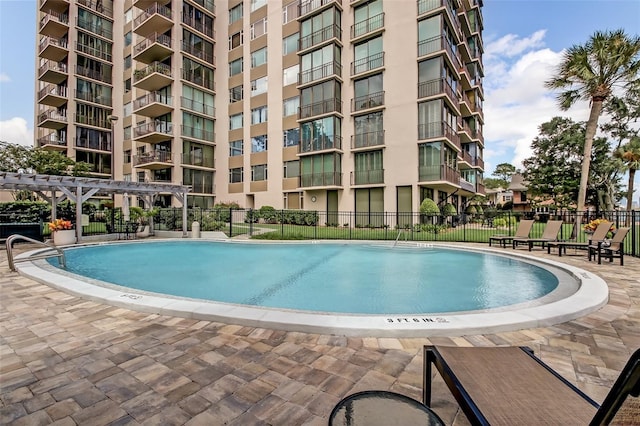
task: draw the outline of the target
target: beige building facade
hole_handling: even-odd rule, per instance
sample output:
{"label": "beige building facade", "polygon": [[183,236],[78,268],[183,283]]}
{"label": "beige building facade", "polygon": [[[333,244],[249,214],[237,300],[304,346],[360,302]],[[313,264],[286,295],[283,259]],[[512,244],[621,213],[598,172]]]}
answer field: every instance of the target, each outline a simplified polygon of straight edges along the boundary
{"label": "beige building facade", "polygon": [[[168,182],[190,185],[189,206],[210,207],[219,202],[237,202],[241,207],[256,208],[267,205],[277,208],[367,212],[416,212],[423,198],[456,205],[460,211],[473,195],[483,194],[483,124],[482,5],[480,0],[282,0],[160,0],[39,0],[36,99],[36,145],[64,152],[72,158],[92,164],[95,177],[131,181]],[[170,195],[156,199],[157,205],[170,205]]]}

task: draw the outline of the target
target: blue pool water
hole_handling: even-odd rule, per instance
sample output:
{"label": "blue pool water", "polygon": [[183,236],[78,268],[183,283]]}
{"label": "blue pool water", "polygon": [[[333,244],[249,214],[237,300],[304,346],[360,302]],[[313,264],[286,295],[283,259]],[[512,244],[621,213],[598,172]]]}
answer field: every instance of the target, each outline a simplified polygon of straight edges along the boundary
{"label": "blue pool water", "polygon": [[254,244],[212,242],[178,241],[89,246],[65,251],[67,270],[91,278],[135,289],[184,297],[257,306],[312,311],[363,314],[412,314],[468,311],[506,306],[539,298],[554,290],[558,284],[558,278],[546,269],[509,257],[443,248],[394,248],[386,246],[347,244]]}

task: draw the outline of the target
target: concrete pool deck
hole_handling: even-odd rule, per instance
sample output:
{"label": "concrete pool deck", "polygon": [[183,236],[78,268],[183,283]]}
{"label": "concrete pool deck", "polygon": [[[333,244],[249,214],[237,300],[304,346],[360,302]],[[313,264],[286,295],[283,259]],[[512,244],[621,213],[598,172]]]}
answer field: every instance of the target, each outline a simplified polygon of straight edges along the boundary
{"label": "concrete pool deck", "polygon": [[[0,424],[138,424],[325,425],[332,408],[343,396],[366,389],[392,390],[420,400],[422,388],[422,345],[429,344],[468,346],[530,345],[538,356],[600,403],[632,352],[640,346],[640,259],[625,257],[625,265],[588,263],[585,252],[560,258],[535,249],[531,255],[581,268],[604,279],[609,285],[609,303],[592,314],[553,326],[489,334],[477,334],[460,337],[401,338],[345,337],[268,329],[136,312],[87,300],[56,290],[9,271],[5,250],[0,255]],[[468,424],[442,381],[436,380],[432,407],[447,424]],[[528,253],[525,248],[516,252]]]}

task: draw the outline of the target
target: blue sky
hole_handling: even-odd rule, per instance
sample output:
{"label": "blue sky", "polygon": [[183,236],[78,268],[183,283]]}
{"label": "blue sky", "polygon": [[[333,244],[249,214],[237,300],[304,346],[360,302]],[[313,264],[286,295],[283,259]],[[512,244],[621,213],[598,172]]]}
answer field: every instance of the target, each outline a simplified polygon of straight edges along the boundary
{"label": "blue sky", "polygon": [[[490,176],[496,165],[505,162],[519,166],[522,160],[530,155],[530,142],[537,134],[538,126],[557,115],[567,116],[577,121],[585,121],[588,117],[588,105],[584,103],[575,106],[567,112],[561,112],[556,106],[554,96],[544,88],[543,83],[552,73],[560,59],[562,50],[576,44],[584,44],[595,31],[623,29],[630,35],[640,35],[640,0],[485,0],[483,11],[484,18],[485,74],[485,152],[486,176]],[[34,68],[36,0],[0,0],[0,140],[26,144],[32,144],[33,126]],[[414,3],[415,0],[383,0],[395,2]],[[635,186],[640,189],[640,175]]]}

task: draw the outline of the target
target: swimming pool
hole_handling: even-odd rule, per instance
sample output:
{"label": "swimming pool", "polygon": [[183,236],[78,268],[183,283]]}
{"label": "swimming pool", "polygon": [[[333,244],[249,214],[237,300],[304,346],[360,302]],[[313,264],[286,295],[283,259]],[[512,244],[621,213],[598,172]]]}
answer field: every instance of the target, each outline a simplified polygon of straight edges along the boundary
{"label": "swimming pool", "polygon": [[251,243],[172,240],[166,241],[92,245],[66,250],[68,271],[62,271],[43,262],[23,263],[20,272],[59,288],[96,300],[145,311],[258,326],[349,335],[455,335],[548,325],[582,315],[603,305],[607,300],[606,284],[594,275],[553,262],[543,262],[527,256],[506,256],[496,251],[471,250],[428,244],[408,244],[401,247],[371,243],[326,242],[300,243]]}

